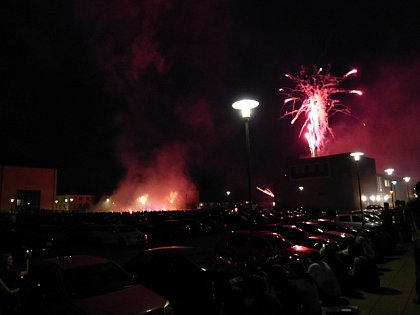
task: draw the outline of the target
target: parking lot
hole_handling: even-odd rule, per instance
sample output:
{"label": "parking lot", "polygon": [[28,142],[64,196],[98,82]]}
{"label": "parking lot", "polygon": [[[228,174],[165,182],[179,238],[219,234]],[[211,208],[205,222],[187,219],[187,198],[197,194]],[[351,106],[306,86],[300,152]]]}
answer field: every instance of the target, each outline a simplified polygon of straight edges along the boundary
{"label": "parking lot", "polygon": [[[396,249],[392,254],[386,254],[383,260],[377,264],[380,272],[381,288],[376,292],[361,292],[360,296],[348,298],[349,305],[359,309],[360,314],[391,314],[416,315],[420,314],[420,306],[412,303],[412,299],[415,295],[414,288],[414,266],[411,245],[410,241],[409,243],[397,244]],[[224,232],[225,231],[213,231],[210,233],[191,235],[187,237],[181,235],[170,237],[164,237],[150,238],[147,244],[140,244],[133,246],[123,246],[120,244],[108,244],[102,243],[89,239],[80,239],[75,243],[70,243],[64,246],[57,246],[50,249],[47,255],[51,256],[85,254],[105,257],[123,265],[136,255],[145,249],[162,246],[179,245],[193,245],[203,247],[214,248]],[[323,308],[324,314],[330,314],[334,309],[325,307]],[[241,221],[237,221],[238,226],[243,228],[248,227]]]}

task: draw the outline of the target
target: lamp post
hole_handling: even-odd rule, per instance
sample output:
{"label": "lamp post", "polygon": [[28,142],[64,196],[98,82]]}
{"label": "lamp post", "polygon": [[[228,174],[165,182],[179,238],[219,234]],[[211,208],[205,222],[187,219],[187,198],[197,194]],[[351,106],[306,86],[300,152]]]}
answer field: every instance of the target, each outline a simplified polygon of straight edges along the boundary
{"label": "lamp post", "polygon": [[409,183],[411,179],[410,177],[406,176],[407,177],[403,177],[403,179],[406,183],[407,201],[410,199],[409,198]]}
{"label": "lamp post", "polygon": [[259,105],[259,102],[254,100],[248,99],[245,99],[234,102],[231,106],[235,109],[240,110],[245,123],[245,135],[246,139],[247,159],[247,165],[248,187],[248,195],[249,207],[250,213],[252,210],[252,201],[251,178],[251,171],[250,150],[249,127],[249,121],[251,114],[251,110]]}
{"label": "lamp post", "polygon": [[[395,180],[391,181],[392,196],[393,198],[392,197],[393,208],[395,208],[395,200],[397,200],[397,197],[395,187],[397,183],[397,182],[398,181]],[[395,194],[395,198],[394,196]]]}
{"label": "lamp post", "polygon": [[365,154],[361,152],[354,152],[350,154],[354,159],[356,163],[357,171],[358,190],[359,194],[359,204],[361,213],[362,223],[362,229],[364,226],[364,214],[363,209],[362,198],[361,189],[360,178],[359,161],[361,156]]}
{"label": "lamp post", "polygon": [[[391,192],[391,199],[393,207],[394,207],[394,196],[393,185],[393,181],[390,182],[391,189],[390,194]],[[393,174],[394,170],[393,168],[388,168],[384,170],[388,175],[389,176],[391,176]]]}
{"label": "lamp post", "polygon": [[230,205],[230,196],[231,192],[228,190],[227,192],[226,190],[227,200],[227,206],[229,209]]}

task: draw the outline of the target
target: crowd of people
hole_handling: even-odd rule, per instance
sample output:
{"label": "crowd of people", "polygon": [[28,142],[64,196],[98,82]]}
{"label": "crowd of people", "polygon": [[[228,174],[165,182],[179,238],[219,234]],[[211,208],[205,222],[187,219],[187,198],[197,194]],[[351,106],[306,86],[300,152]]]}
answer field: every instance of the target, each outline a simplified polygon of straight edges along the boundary
{"label": "crowd of people", "polygon": [[[278,265],[271,266],[269,270],[264,272],[260,271],[253,273],[243,287],[233,290],[223,305],[221,315],[257,314],[262,315],[287,314],[298,315],[321,315],[323,306],[345,307],[356,314],[358,309],[348,307],[350,297],[362,296],[364,292],[374,292],[380,289],[380,274],[377,263],[382,261],[384,253],[377,248],[377,232],[368,233],[361,230],[355,238],[349,238],[347,248],[343,250],[337,250],[333,248],[323,248],[318,252],[311,253],[309,267],[300,262],[291,262],[288,268]],[[417,297],[412,301],[420,305],[420,198],[416,197],[407,203],[398,199],[393,209],[389,208],[389,204],[385,203],[382,212],[383,225],[382,230],[390,244],[413,242],[414,254]],[[420,192],[420,181],[416,185],[416,192]]]}
{"label": "crowd of people", "polygon": [[[374,291],[380,289],[379,271],[373,258],[369,256],[369,247],[368,240],[361,236],[357,236],[352,242],[349,238],[348,247],[344,250],[338,251],[332,247],[323,248],[319,251],[312,252],[310,256],[310,262],[308,266],[298,261],[291,262],[288,266],[274,265],[267,270],[251,273],[243,286],[236,288],[226,300],[223,306],[221,315],[257,314],[262,315],[289,314],[322,315],[322,307],[348,307],[350,297],[362,296],[362,291]],[[357,308],[353,308],[356,313]]]}

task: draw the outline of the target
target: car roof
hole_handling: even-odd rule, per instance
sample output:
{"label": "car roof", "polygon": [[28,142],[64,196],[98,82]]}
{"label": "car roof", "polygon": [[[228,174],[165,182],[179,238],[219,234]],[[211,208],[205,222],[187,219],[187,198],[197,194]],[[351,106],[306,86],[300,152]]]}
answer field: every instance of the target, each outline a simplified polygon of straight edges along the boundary
{"label": "car roof", "polygon": [[[171,246],[163,246],[159,247],[149,248],[139,254],[156,253],[165,253],[178,255],[184,257],[191,262],[201,268],[213,270],[219,268],[219,265],[223,265],[222,261],[218,261],[215,249],[211,247],[192,246],[184,245],[175,245]],[[224,264],[229,265],[229,263],[227,262]]]}
{"label": "car roof", "polygon": [[256,229],[248,230],[239,230],[231,231],[231,234],[249,234],[254,233],[260,235],[276,234],[280,235],[279,233],[267,230],[258,230],[256,226]]}
{"label": "car roof", "polygon": [[85,266],[100,264],[108,263],[113,262],[106,258],[100,256],[86,255],[70,255],[68,256],[61,256],[45,258],[37,260],[36,263],[49,264],[53,264],[59,267],[64,270],[69,269]]}

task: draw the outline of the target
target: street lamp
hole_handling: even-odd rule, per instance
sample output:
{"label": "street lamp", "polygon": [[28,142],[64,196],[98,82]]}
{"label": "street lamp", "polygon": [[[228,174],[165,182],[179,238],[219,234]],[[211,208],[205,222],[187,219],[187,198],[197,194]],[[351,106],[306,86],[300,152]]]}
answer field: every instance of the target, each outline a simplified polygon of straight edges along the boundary
{"label": "street lamp", "polygon": [[231,192],[228,190],[227,192],[226,190],[227,200],[227,205],[229,209],[230,206],[230,196]]}
{"label": "street lamp", "polygon": [[359,202],[361,214],[362,222],[362,227],[364,227],[364,216],[362,200],[361,187],[360,180],[360,176],[359,163],[360,157],[364,155],[364,153],[360,152],[354,152],[349,154],[351,155],[354,159],[356,163],[357,171],[358,188],[359,196]]}
{"label": "street lamp", "polygon": [[[393,199],[392,197],[393,208],[395,208],[395,201],[396,200],[397,200],[396,190],[394,190],[395,186],[396,186],[397,182],[398,181],[394,180],[392,182],[391,180],[391,185],[392,195]],[[395,196],[395,200],[394,199],[394,194]]]}
{"label": "street lamp", "polygon": [[251,110],[259,105],[259,102],[254,100],[248,99],[245,99],[234,102],[231,106],[235,109],[240,110],[245,123],[245,135],[246,139],[247,157],[247,164],[248,186],[248,190],[249,208],[250,212],[252,209],[252,201],[251,178],[251,172],[250,151],[249,128],[249,121],[251,114]]}
{"label": "street lamp", "polygon": [[409,199],[409,183],[411,179],[411,178],[407,176],[408,177],[403,177],[403,179],[406,183],[407,197],[407,202]]}
{"label": "street lamp", "polygon": [[[392,180],[390,185],[391,187],[391,192],[390,190],[391,195],[391,199],[393,207],[394,207],[394,194],[393,187],[393,183]],[[388,175],[389,176],[391,176],[393,174],[394,170],[393,168],[389,168],[384,170]]]}

